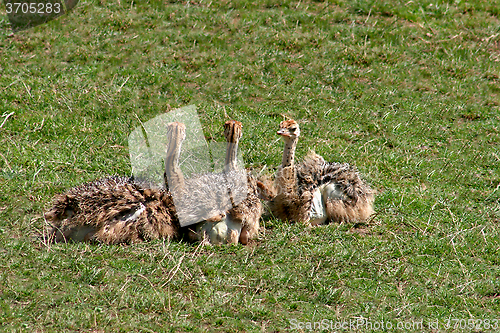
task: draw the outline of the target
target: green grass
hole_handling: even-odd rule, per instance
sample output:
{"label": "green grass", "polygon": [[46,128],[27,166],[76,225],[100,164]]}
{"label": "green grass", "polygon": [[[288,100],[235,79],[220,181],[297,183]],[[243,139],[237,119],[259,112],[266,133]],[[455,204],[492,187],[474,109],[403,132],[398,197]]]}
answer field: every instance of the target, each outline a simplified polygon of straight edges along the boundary
{"label": "green grass", "polygon": [[[316,322],[324,319],[340,322],[364,318],[372,322],[424,322],[424,328],[409,331],[430,331],[429,323],[439,320],[439,332],[464,331],[459,327],[446,329],[447,319],[477,319],[478,327],[466,331],[496,331],[484,323],[500,319],[500,150],[500,6],[493,1],[289,1],[177,2],[124,0],[108,2],[82,0],[70,14],[32,29],[10,35],[4,6],[0,34],[0,200],[0,331],[52,332],[273,331],[290,331],[294,322]],[[207,247],[168,241],[120,246],[61,244],[47,246],[38,237],[47,227],[42,215],[55,193],[109,174],[131,174],[126,138],[136,126],[166,111],[190,104],[197,105],[207,139],[223,142],[222,125],[229,117],[244,122],[242,149],[246,165],[272,172],[281,161],[282,143],[274,133],[284,114],[299,121],[303,135],[298,145],[298,160],[312,148],[328,160],[355,163],[378,192],[375,204],[377,214],[366,225],[335,224],[312,229],[268,219],[261,221],[266,230],[251,246]],[[359,332],[382,331],[362,325]]]}

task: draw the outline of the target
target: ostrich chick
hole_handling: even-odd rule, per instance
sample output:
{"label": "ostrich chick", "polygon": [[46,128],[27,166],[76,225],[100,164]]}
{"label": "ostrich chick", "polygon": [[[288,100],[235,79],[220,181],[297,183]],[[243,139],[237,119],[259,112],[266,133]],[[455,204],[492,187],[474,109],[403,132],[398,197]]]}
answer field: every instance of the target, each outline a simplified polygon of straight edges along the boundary
{"label": "ostrich chick", "polygon": [[282,136],[285,142],[282,164],[278,169],[276,174],[275,183],[277,194],[271,201],[269,205],[273,215],[281,219],[302,222],[307,222],[311,225],[323,224],[328,220],[339,222],[362,221],[367,219],[373,212],[374,192],[370,187],[361,177],[356,167],[343,163],[327,162],[319,155],[312,152],[307,155],[303,162],[294,166],[295,151],[300,133],[299,125],[293,120],[288,120],[280,123],[280,127],[277,134]]}
{"label": "ostrich chick", "polygon": [[232,207],[217,221],[209,221],[202,223],[197,226],[197,234],[201,237],[205,234],[209,239],[211,244],[237,244],[238,242],[245,244],[258,234],[259,226],[259,221],[262,214],[262,205],[258,197],[258,182],[247,170],[239,168],[237,163],[238,147],[239,141],[242,136],[242,123],[237,121],[231,120],[224,123],[224,133],[227,143],[225,166],[223,174],[225,178],[223,183],[227,184],[227,188]]}
{"label": "ostrich chick", "polygon": [[[175,238],[179,236],[180,226],[171,194],[168,190],[146,188],[134,182],[132,178],[126,177],[108,177],[73,188],[61,195],[55,197],[52,208],[45,215],[46,220],[53,224],[49,234],[50,239],[57,242],[70,240],[75,241],[91,241],[108,244],[127,243],[163,238]],[[166,166],[167,171],[182,184],[183,177],[176,172],[181,145],[185,138],[185,125],[180,123],[171,123],[166,126],[169,143],[167,151]]]}

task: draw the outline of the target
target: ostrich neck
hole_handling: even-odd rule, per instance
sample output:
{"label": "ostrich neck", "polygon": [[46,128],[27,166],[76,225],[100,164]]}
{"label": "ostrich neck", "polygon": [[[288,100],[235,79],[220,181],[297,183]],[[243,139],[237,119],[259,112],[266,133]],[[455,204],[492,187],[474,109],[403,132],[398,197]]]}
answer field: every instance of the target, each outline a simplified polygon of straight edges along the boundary
{"label": "ostrich neck", "polygon": [[170,190],[181,190],[185,188],[185,184],[184,177],[181,170],[179,166],[179,160],[181,148],[181,144],[174,144],[172,139],[172,144],[168,147],[165,163],[165,172],[167,179],[170,184],[169,185]]}
{"label": "ostrich neck", "polygon": [[235,171],[237,170],[237,158],[238,146],[238,142],[235,143],[229,142],[227,144],[226,156],[225,163],[225,167],[224,171],[226,172]]}
{"label": "ostrich neck", "polygon": [[285,141],[285,145],[283,155],[282,162],[282,166],[283,168],[293,166],[294,164],[294,158],[296,146],[297,146],[298,138],[289,138],[291,139]]}

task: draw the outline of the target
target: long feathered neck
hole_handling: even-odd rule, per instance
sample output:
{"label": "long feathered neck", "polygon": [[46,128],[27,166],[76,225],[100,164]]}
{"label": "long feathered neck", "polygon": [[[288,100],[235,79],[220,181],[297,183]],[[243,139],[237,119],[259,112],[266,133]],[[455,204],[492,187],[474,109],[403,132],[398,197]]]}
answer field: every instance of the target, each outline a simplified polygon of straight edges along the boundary
{"label": "long feathered neck", "polygon": [[165,161],[165,174],[167,178],[170,191],[183,191],[185,188],[185,182],[183,174],[179,166],[179,161],[181,149],[182,140],[176,136],[170,138]]}
{"label": "long feathered neck", "polygon": [[278,169],[275,180],[275,187],[278,195],[293,196],[297,194],[296,174],[296,170],[294,166],[294,160],[295,150],[297,143],[298,139],[297,137],[293,138],[287,137],[285,140],[285,146],[283,154],[282,164],[280,168]]}
{"label": "long feathered neck", "polygon": [[287,138],[285,141],[285,145],[283,153],[282,163],[282,167],[285,168],[286,167],[290,167],[294,165],[294,160],[295,152],[298,140],[298,136],[293,138]]}
{"label": "long feathered neck", "polygon": [[224,170],[226,173],[232,171],[236,171],[238,167],[237,165],[237,161],[238,147],[239,141],[242,136],[242,123],[237,121],[229,120],[224,125],[224,135],[226,139],[227,143],[225,166]]}
{"label": "long feathered neck", "polygon": [[237,163],[238,145],[238,141],[234,142],[227,142],[226,156],[225,163],[225,168],[224,170],[227,174],[227,172],[236,171],[237,169]]}

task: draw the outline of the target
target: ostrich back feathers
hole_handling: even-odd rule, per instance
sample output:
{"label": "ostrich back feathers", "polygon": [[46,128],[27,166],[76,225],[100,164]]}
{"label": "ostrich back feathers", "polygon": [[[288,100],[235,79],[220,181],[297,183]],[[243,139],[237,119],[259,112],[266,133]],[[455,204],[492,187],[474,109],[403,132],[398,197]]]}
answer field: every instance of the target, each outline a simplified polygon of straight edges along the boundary
{"label": "ostrich back feathers", "polygon": [[297,179],[299,195],[305,192],[309,192],[314,194],[319,191],[321,195],[326,208],[326,214],[328,218],[334,221],[341,222],[365,220],[373,213],[374,192],[366,182],[362,179],[360,174],[356,167],[346,163],[327,162],[319,155],[311,151],[297,167]]}

